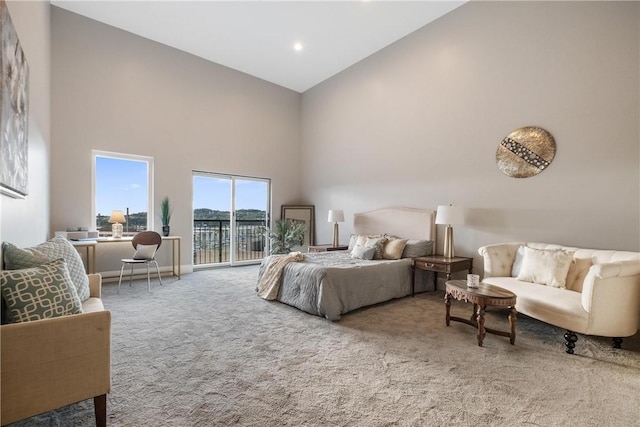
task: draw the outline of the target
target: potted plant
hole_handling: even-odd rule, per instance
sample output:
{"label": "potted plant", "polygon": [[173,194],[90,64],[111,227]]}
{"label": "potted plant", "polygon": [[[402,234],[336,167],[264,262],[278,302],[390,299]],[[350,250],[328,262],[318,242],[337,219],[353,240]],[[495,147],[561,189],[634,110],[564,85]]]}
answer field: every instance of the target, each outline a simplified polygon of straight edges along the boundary
{"label": "potted plant", "polygon": [[160,209],[161,207],[160,215],[162,223],[162,232],[163,236],[169,236],[170,230],[170,225],[169,225],[172,213],[172,210],[170,206],[169,198],[165,196],[161,202]]}
{"label": "potted plant", "polygon": [[282,219],[276,221],[269,235],[271,246],[271,254],[286,254],[290,252],[293,247],[302,245],[304,241],[304,236],[307,229],[306,224],[289,219]]}

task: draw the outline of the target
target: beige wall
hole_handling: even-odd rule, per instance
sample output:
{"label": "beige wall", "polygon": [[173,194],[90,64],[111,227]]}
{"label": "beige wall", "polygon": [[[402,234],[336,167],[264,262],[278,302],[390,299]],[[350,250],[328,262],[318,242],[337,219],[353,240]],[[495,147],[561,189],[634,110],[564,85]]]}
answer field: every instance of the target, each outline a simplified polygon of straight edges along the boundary
{"label": "beige wall", "polygon": [[[329,208],[344,208],[348,220],[341,228],[342,241],[346,243],[353,212],[394,205],[434,208],[439,204],[453,203],[468,208],[468,224],[455,227],[457,253],[474,257],[481,244],[512,240],[542,241],[587,247],[640,250],[640,105],[639,40],[640,5],[635,2],[471,2],[301,95],[62,10],[52,7],[52,95],[53,99],[51,221],[50,231],[91,221],[90,152],[94,149],[154,156],[156,164],[156,200],[165,195],[186,208],[174,214],[172,232],[190,236],[191,169],[273,178],[273,205],[276,215],[282,203],[304,202],[316,204],[318,244],[331,241],[331,226],[324,221]],[[494,162],[498,142],[511,131],[526,124],[544,127],[555,136],[559,149],[550,169],[531,179],[513,179],[499,173]],[[183,244],[183,261],[191,258],[190,238]]]}
{"label": "beige wall", "polygon": [[48,1],[19,2],[9,1],[7,6],[27,60],[30,72],[29,85],[29,123],[28,156],[29,160],[28,195],[25,199],[14,199],[0,194],[0,241],[7,241],[20,246],[29,246],[40,243],[48,237],[49,227],[49,161],[50,139],[50,25],[49,21],[50,7]]}
{"label": "beige wall", "polygon": [[[476,267],[482,267],[476,248],[485,244],[509,241],[538,241],[594,248],[640,250],[639,178],[640,142],[639,72],[640,4],[636,2],[531,2],[471,2],[306,92],[303,96],[303,194],[316,204],[318,242],[331,242],[331,226],[325,222],[327,209],[344,209],[347,223],[341,227],[342,244],[349,238],[352,213],[385,206],[434,207],[451,203],[468,208],[468,225],[454,227],[457,254],[476,257]],[[540,175],[525,179],[509,178],[496,168],[495,154],[499,143],[511,130],[530,125],[542,126],[556,138],[558,152],[551,166]]]}
{"label": "beige wall", "polygon": [[[274,211],[279,212],[280,204],[298,201],[300,194],[299,174],[300,144],[300,94],[133,35],[52,6],[52,97],[53,101],[52,154],[52,190],[51,231],[73,226],[91,224],[91,149],[150,156],[154,157],[156,210],[162,197],[168,196],[175,207],[171,223],[172,234],[183,236],[182,259],[188,271],[191,263],[192,197],[192,170],[272,178]],[[98,271],[119,269],[118,255],[110,257],[99,256]],[[162,229],[156,218],[155,230]]]}

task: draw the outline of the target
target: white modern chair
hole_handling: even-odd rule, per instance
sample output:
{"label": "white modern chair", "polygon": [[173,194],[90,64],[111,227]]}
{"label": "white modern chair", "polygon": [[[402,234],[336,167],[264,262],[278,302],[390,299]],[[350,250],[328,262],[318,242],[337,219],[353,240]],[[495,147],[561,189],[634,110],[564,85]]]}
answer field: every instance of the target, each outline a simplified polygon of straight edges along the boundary
{"label": "white modern chair", "polygon": [[124,269],[126,265],[131,265],[130,282],[130,287],[132,284],[133,271],[134,265],[141,264],[145,264],[147,268],[148,291],[151,292],[149,266],[150,263],[155,263],[156,268],[160,285],[162,285],[161,275],[160,275],[158,263],[155,259],[155,255],[162,242],[162,238],[157,232],[151,231],[144,231],[135,235],[132,240],[132,245],[136,250],[132,258],[121,259],[122,265],[117,292],[119,292]]}

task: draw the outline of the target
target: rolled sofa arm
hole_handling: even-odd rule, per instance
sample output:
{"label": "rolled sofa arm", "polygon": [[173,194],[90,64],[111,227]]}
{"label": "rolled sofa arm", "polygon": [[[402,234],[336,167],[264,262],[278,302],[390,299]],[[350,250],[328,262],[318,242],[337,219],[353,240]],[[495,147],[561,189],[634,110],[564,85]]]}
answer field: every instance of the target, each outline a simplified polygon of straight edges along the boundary
{"label": "rolled sofa arm", "polygon": [[640,273],[637,266],[638,261],[622,261],[613,263],[597,264],[592,266],[584,280],[581,297],[582,306],[589,314],[589,327],[585,333],[595,335],[624,337],[635,334],[638,328],[640,320]]}
{"label": "rolled sofa arm", "polygon": [[608,278],[640,275],[640,260],[626,260],[622,261],[599,264],[594,265],[594,273],[596,277],[604,279]]}
{"label": "rolled sofa arm", "polygon": [[0,329],[2,344],[0,352],[1,360],[1,397],[0,416],[2,425],[86,399],[108,393],[111,385],[110,370],[111,315],[108,310],[99,311],[27,322],[2,325]]}
{"label": "rolled sofa arm", "polygon": [[510,277],[515,256],[517,251],[520,246],[526,243],[514,242],[512,243],[507,243],[487,245],[483,246],[478,249],[478,253],[483,256],[484,264],[484,277]]}
{"label": "rolled sofa arm", "polygon": [[97,298],[101,298],[101,275],[99,274],[88,274],[89,282],[90,293],[90,297]]}

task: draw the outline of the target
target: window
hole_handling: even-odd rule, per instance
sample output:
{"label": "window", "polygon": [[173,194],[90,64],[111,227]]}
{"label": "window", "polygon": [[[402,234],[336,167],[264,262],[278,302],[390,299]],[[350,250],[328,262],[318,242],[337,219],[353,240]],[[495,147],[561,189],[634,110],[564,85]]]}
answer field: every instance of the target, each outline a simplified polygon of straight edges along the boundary
{"label": "window", "polygon": [[124,235],[131,235],[141,231],[153,229],[153,158],[149,157],[98,151],[94,150],[92,154],[93,160],[93,169],[92,173],[93,189],[92,223],[102,236],[109,236],[111,232],[111,225],[108,220],[113,210],[120,210],[125,214]]}

